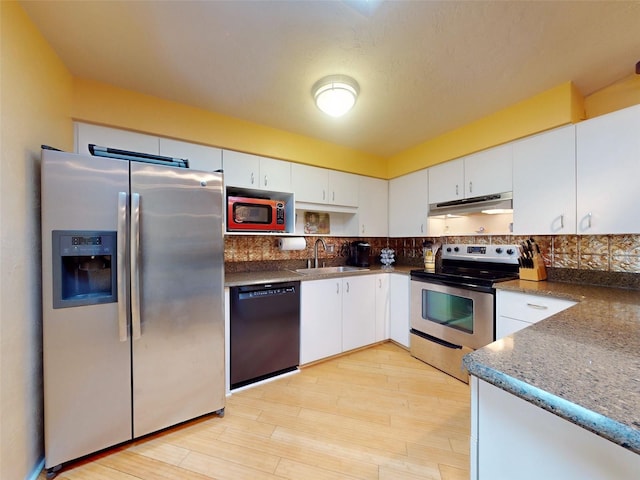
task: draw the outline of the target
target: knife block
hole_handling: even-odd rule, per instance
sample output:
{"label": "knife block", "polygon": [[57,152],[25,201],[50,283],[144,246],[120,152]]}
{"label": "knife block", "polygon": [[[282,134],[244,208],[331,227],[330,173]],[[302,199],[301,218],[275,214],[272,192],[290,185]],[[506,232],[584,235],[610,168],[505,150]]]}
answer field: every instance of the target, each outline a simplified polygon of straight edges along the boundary
{"label": "knife block", "polygon": [[521,280],[541,281],[547,278],[546,268],[542,257],[540,254],[536,254],[533,258],[533,268],[527,268],[519,267],[519,276]]}

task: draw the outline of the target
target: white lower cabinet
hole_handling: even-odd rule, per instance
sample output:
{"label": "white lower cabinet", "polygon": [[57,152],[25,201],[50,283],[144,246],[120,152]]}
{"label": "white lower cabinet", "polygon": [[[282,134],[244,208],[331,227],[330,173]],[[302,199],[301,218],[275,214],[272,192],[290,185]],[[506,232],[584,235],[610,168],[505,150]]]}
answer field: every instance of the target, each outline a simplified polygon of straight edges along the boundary
{"label": "white lower cabinet", "polygon": [[384,312],[378,317],[377,304],[384,305],[383,294],[386,274],[353,276],[330,279],[303,281],[301,285],[301,331],[300,364],[306,364],[347,351],[375,343],[378,339],[378,335],[384,335]]}
{"label": "white lower cabinet", "polygon": [[390,274],[377,274],[375,278],[375,341],[378,342],[385,340],[389,338],[389,326],[390,304]]}
{"label": "white lower cabinet", "polygon": [[510,479],[526,480],[553,479],[627,480],[636,479],[640,470],[640,456],[618,445],[484,381],[471,377],[471,480]]}
{"label": "white lower cabinet", "polygon": [[389,306],[390,304],[389,327],[389,338],[409,349],[409,334],[410,326],[409,311],[410,279],[409,275],[396,273],[389,274],[390,285],[389,290],[390,294]]}
{"label": "white lower cabinet", "polygon": [[346,277],[342,279],[342,351],[347,351],[375,343],[376,329],[375,276],[371,275]]}
{"label": "white lower cabinet", "polygon": [[570,300],[540,295],[534,295],[517,292],[498,290],[496,296],[496,339],[502,338],[551,316],[576,304],[576,302]]}
{"label": "white lower cabinet", "polygon": [[333,279],[306,281],[301,283],[301,328],[300,363],[305,364],[340,353],[342,349],[342,280],[338,279]]}

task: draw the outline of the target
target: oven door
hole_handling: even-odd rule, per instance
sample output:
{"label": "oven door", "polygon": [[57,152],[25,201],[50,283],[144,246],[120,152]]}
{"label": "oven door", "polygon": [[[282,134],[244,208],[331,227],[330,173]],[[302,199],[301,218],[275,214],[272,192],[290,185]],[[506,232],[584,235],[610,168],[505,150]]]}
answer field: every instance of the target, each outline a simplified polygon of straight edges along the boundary
{"label": "oven door", "polygon": [[468,347],[474,349],[480,348],[494,341],[494,304],[495,298],[494,293],[481,292],[467,288],[448,285],[443,285],[426,281],[411,280],[410,310],[411,328],[417,331],[455,345]]}

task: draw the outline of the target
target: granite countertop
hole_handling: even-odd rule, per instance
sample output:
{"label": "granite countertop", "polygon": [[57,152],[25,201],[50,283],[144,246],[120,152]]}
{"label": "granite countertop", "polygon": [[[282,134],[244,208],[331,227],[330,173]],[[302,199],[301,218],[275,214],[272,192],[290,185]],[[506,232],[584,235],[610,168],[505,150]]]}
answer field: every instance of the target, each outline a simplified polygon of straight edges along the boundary
{"label": "granite countertop", "polygon": [[386,269],[379,266],[373,266],[366,270],[352,271],[336,273],[322,273],[302,274],[298,273],[293,270],[276,270],[230,273],[225,273],[225,287],[231,287],[235,286],[294,281],[298,281],[315,280],[331,278],[338,278],[357,275],[366,275],[384,273],[394,273],[409,274],[410,270],[418,267],[402,266],[396,266],[390,269]]}
{"label": "granite countertop", "polygon": [[465,356],[463,362],[471,374],[636,453],[640,454],[640,291],[552,282],[535,282],[516,280],[498,284],[499,289],[571,299],[579,303],[572,307]]}

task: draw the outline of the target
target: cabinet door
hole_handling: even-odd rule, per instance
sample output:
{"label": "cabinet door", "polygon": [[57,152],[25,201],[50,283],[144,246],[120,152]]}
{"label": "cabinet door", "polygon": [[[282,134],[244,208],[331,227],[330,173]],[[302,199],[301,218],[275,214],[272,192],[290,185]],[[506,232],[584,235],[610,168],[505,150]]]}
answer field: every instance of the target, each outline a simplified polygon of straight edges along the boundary
{"label": "cabinet door", "polygon": [[389,335],[391,339],[409,349],[409,332],[410,328],[409,313],[409,306],[410,300],[409,295],[410,279],[409,275],[399,274],[390,274],[390,322]]}
{"label": "cabinet door", "polygon": [[464,164],[463,159],[456,159],[429,168],[428,183],[429,190],[428,203],[436,203],[456,200],[464,198]]}
{"label": "cabinet door", "polygon": [[477,457],[477,476],[472,474],[471,479],[508,479],[529,480],[550,479],[629,480],[637,478],[640,467],[640,458],[637,454],[535,405],[482,380],[478,380],[478,386],[472,393],[472,405],[477,406],[477,450],[471,454]]}
{"label": "cabinet door", "polygon": [[389,286],[390,282],[389,278],[390,274],[380,274],[375,276],[375,341],[378,342],[385,340],[389,338],[389,323],[390,303]]}
{"label": "cabinet door", "polygon": [[423,236],[427,234],[428,188],[427,169],[392,179],[389,183],[389,236],[394,237]]}
{"label": "cabinet door", "polygon": [[571,125],[515,142],[513,146],[513,234],[539,235],[568,234],[576,233],[576,189],[575,185],[576,171],[575,140],[575,126]]}
{"label": "cabinet door", "polygon": [[324,358],[341,353],[342,349],[342,292],[341,279],[328,279],[324,280],[305,281],[301,283],[301,364],[309,363]]}
{"label": "cabinet door", "polygon": [[209,172],[218,170],[222,168],[222,150],[218,148],[164,138],[159,138],[160,155],[189,159],[189,167],[196,170],[209,171]]}
{"label": "cabinet door", "polygon": [[358,235],[366,237],[388,237],[388,181],[370,177],[360,176],[358,194],[359,198],[358,203]]}
{"label": "cabinet door", "polygon": [[259,175],[260,161],[260,157],[244,153],[228,150],[223,150],[223,163],[225,182],[226,186],[232,186],[256,189],[261,188],[259,187],[260,181]]}
{"label": "cabinet door", "polygon": [[465,185],[465,198],[512,191],[512,146],[510,143],[500,146],[479,152],[468,156],[464,158]]}
{"label": "cabinet door", "polygon": [[292,188],[295,195],[295,200],[299,202],[322,203],[326,203],[328,196],[328,171],[325,169],[294,163],[291,166],[291,174]]}
{"label": "cabinet door", "polygon": [[261,157],[259,162],[260,180],[260,184],[259,188],[272,191],[285,192],[291,192],[291,166],[290,162]]}
{"label": "cabinet door", "polygon": [[75,145],[76,153],[90,155],[88,144],[94,144],[99,146],[144,153],[159,155],[159,137],[118,129],[82,123],[75,123]]}
{"label": "cabinet door", "polygon": [[576,302],[570,300],[541,295],[534,295],[517,292],[498,290],[496,294],[496,339],[502,338],[549,317],[574,305]]}
{"label": "cabinet door", "polygon": [[358,207],[358,190],[359,184],[357,175],[330,170],[328,171],[329,193],[328,203],[336,205]]}
{"label": "cabinet door", "polygon": [[498,290],[496,296],[496,303],[497,315],[512,318],[530,323],[535,323],[549,317],[574,305],[576,302],[570,300],[542,295],[534,295],[523,293]]}
{"label": "cabinet door", "polygon": [[496,321],[496,340],[500,339],[525,328],[533,324],[524,321],[503,316],[497,316]]}
{"label": "cabinet door", "polygon": [[343,296],[342,311],[342,351],[346,351],[372,344],[375,340],[376,335],[375,288],[375,277],[371,275],[346,277],[342,279]]}
{"label": "cabinet door", "polygon": [[638,185],[640,174],[640,105],[618,111],[579,123],[576,127],[577,143],[577,234],[609,234],[640,233],[640,216],[633,211],[640,202],[640,189]]}

